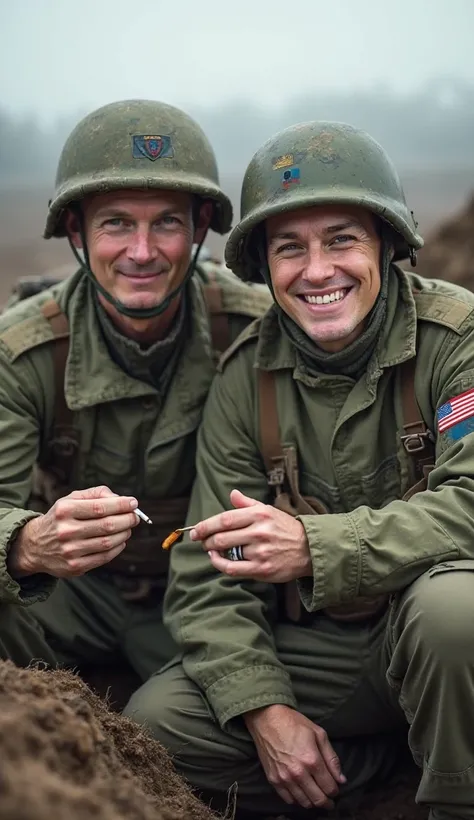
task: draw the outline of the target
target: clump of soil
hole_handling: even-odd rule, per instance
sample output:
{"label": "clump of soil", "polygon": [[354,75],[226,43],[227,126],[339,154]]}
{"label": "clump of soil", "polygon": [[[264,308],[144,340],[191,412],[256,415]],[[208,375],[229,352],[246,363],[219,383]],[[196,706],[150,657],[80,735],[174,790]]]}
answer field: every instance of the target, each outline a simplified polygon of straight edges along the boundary
{"label": "clump of soil", "polygon": [[429,812],[426,807],[420,807],[415,804],[415,796],[420,775],[420,770],[410,766],[401,772],[397,784],[388,784],[382,788],[373,790],[365,797],[359,810],[355,814],[353,820],[427,820]]}
{"label": "clump of soil", "polygon": [[[218,816],[197,799],[175,771],[166,751],[139,726],[116,713],[77,676],[65,671],[48,671],[37,668],[19,669],[9,662],[0,662],[0,817],[4,820],[155,820],[218,820]],[[366,796],[352,820],[425,820],[428,811],[415,806],[414,799],[419,772],[409,767],[404,772],[398,785],[388,784]]]}
{"label": "clump of soil", "polygon": [[416,271],[429,278],[439,278],[462,286],[470,290],[474,290],[474,193],[464,209],[442,224],[434,234],[427,239],[426,245],[419,253]]}
{"label": "clump of soil", "polygon": [[115,713],[76,676],[69,672],[18,668],[9,662],[0,662],[0,815],[3,820],[48,820],[64,818],[68,820],[217,820],[217,816],[198,800],[176,772],[165,749],[130,720]]}

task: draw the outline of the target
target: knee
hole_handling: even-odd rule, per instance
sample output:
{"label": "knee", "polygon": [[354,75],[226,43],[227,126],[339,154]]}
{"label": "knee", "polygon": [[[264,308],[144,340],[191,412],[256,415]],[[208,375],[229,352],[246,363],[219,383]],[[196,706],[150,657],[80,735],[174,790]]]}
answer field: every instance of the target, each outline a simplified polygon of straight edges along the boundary
{"label": "knee", "polygon": [[132,694],[123,712],[124,715],[142,726],[171,753],[177,751],[179,731],[179,708],[176,708],[175,699],[173,692],[168,685],[167,674],[153,676],[144,684]]}
{"label": "knee", "polygon": [[446,663],[466,665],[466,661],[474,659],[474,561],[453,561],[434,566],[411,586],[404,595],[405,627],[413,636],[417,645]]}

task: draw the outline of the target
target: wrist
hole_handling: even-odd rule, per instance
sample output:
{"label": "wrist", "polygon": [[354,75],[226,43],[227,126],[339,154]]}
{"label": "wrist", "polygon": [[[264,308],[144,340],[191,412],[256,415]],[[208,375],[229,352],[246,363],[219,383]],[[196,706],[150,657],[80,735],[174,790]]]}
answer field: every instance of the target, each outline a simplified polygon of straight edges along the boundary
{"label": "wrist", "polygon": [[10,574],[13,578],[19,578],[35,574],[41,570],[36,567],[31,555],[32,551],[31,547],[37,519],[36,518],[29,521],[20,528],[9,547],[7,559],[7,567]]}
{"label": "wrist", "polygon": [[311,577],[313,573],[312,559],[307,536],[305,528],[301,521],[298,523],[300,523],[302,530],[302,552],[303,558],[302,563],[301,570],[298,576],[299,578],[307,577]]}
{"label": "wrist", "polygon": [[251,734],[254,729],[257,728],[258,724],[270,718],[276,718],[284,712],[292,708],[284,704],[272,704],[244,713],[242,716],[248,730]]}

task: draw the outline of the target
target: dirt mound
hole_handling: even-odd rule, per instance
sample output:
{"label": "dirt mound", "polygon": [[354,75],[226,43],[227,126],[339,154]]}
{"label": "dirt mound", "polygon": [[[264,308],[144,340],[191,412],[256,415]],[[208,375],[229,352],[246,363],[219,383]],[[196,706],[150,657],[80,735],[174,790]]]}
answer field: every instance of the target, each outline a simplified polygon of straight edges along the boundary
{"label": "dirt mound", "polygon": [[465,287],[474,291],[474,193],[464,209],[442,224],[434,234],[427,239],[426,245],[419,253],[419,258],[416,271],[427,277],[443,279]]}
{"label": "dirt mound", "polygon": [[55,672],[38,669],[21,670],[9,662],[0,662],[0,817],[4,820],[48,820],[65,817],[71,820],[218,820],[216,816],[194,796],[176,773],[165,750],[136,724],[115,713],[76,676],[68,672]]}

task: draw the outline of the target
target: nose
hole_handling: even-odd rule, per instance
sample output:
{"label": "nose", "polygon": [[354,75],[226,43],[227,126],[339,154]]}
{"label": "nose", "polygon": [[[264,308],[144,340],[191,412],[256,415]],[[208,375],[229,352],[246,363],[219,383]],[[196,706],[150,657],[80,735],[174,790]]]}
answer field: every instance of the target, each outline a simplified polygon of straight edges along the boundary
{"label": "nose", "polygon": [[138,265],[145,265],[156,259],[158,254],[158,250],[156,244],[156,240],[149,228],[144,226],[139,228],[134,232],[127,250],[127,257]]}
{"label": "nose", "polygon": [[307,262],[305,271],[303,277],[305,279],[314,286],[321,286],[334,276],[335,272],[334,260],[331,257],[325,250],[321,243],[312,243],[308,249],[307,256]]}

